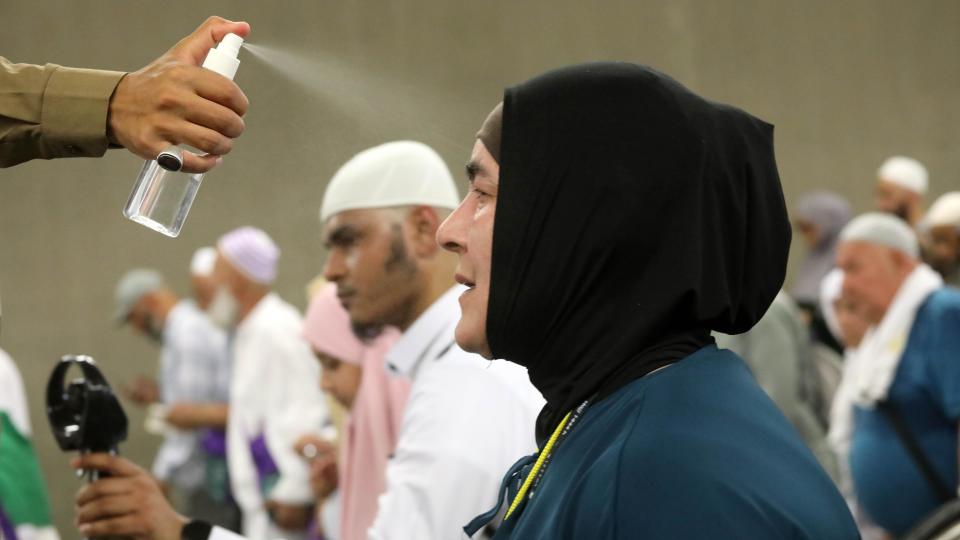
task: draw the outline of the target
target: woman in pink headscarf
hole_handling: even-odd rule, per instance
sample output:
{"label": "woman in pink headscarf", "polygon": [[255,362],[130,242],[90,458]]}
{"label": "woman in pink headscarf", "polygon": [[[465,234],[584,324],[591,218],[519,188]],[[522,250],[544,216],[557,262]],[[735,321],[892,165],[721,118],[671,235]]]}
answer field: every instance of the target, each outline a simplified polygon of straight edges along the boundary
{"label": "woman in pink headscarf", "polygon": [[[376,515],[378,497],[385,489],[385,472],[388,459],[396,447],[404,409],[409,392],[409,381],[394,377],[387,373],[383,357],[399,336],[397,330],[387,329],[371,342],[364,342],[357,338],[350,323],[348,315],[337,298],[335,285],[331,284],[324,287],[311,301],[304,325],[304,334],[323,366],[321,388],[330,394],[349,411],[336,470],[341,503],[340,540],[363,540]],[[314,490],[330,492],[333,478],[315,465],[312,469]],[[314,447],[304,453],[313,455],[322,444],[315,442]]]}

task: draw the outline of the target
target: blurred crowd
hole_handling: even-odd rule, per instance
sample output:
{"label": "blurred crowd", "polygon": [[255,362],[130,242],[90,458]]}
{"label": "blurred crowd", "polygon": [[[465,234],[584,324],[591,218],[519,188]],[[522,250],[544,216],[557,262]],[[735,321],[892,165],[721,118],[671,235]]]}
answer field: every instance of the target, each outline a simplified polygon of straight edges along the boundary
{"label": "blurred crowd", "polygon": [[[200,247],[187,266],[193,289],[179,295],[155,269],[133,269],[118,279],[115,320],[160,347],[156,375],[124,383],[125,397],[148,411],[144,429],[163,438],[150,472],[179,511],[254,537],[362,538],[375,521],[410,523],[416,504],[449,509],[455,498],[466,510],[453,513],[453,531],[475,509],[463,483],[433,492],[435,500],[417,501],[416,484],[443,480],[423,476],[416,460],[443,459],[431,446],[458,445],[435,424],[471,424],[470,396],[444,395],[444,374],[423,364],[423,357],[442,357],[456,350],[449,323],[459,312],[430,257],[417,257],[417,240],[403,232],[406,220],[423,219],[425,227],[457,205],[456,189],[446,167],[433,151],[416,143],[391,143],[356,156],[330,183],[322,212],[328,257],[323,277],[309,284],[307,317],[272,291],[281,251],[265,231],[246,226],[224,234],[213,247]],[[843,492],[866,538],[903,534],[954,493],[957,482],[957,421],[960,416],[960,320],[942,308],[960,295],[953,287],[960,283],[960,192],[945,193],[928,203],[926,167],[914,159],[897,156],[886,161],[876,174],[875,209],[855,217],[846,199],[826,190],[803,195],[793,208],[792,221],[804,251],[792,282],[751,330],[739,335],[716,334],[717,343],[738,353]],[[31,459],[30,428],[22,384],[12,359],[0,354],[3,430],[20,436],[3,438],[4,464],[0,487],[4,523],[34,523],[18,538],[42,538],[49,517],[38,466]],[[483,368],[491,392],[515,395],[501,416],[524,409],[514,442],[498,424],[485,442],[472,430],[463,450],[452,448],[461,467],[470,467],[469,451],[488,456],[506,445],[522,450],[540,402],[535,392],[525,392],[510,372],[494,376]],[[408,437],[408,469],[394,462],[391,479],[386,470],[401,437]],[[477,485],[496,484],[502,464],[472,478]],[[384,498],[388,481],[409,491]],[[928,464],[921,466],[908,447],[919,447]],[[418,204],[433,216],[418,216],[408,208]],[[421,186],[409,185],[415,177],[427,178]],[[31,506],[10,503],[18,499],[35,501]]]}

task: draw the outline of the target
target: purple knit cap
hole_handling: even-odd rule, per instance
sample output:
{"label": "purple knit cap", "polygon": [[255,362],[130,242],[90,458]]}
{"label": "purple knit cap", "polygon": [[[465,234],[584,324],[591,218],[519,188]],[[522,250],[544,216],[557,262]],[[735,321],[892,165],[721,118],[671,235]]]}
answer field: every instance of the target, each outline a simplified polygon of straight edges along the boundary
{"label": "purple knit cap", "polygon": [[276,277],[277,264],[280,253],[279,248],[265,232],[255,227],[245,226],[234,230],[222,236],[218,241],[217,246],[220,252],[233,266],[255,282],[265,285],[271,285]]}

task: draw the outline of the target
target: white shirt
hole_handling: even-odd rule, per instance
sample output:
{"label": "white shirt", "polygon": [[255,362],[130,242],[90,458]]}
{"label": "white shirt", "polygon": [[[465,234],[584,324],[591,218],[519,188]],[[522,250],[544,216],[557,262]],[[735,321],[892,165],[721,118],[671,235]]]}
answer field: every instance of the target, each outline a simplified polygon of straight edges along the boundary
{"label": "white shirt", "polygon": [[[167,405],[182,403],[226,403],[229,397],[230,367],[226,336],[191,300],[184,300],[177,303],[167,316],[164,329],[160,365],[160,385],[162,402]],[[158,479],[171,482],[184,489],[194,489],[202,483],[204,472],[204,457],[197,432],[176,430],[167,433],[154,461],[153,472]]]}
{"label": "white shirt", "polygon": [[[233,344],[234,357],[228,425],[228,463],[234,496],[243,512],[244,535],[256,540],[273,537],[279,533],[270,523],[264,505],[256,469],[250,451],[250,442],[262,435],[281,477],[268,495],[268,499],[287,504],[305,504],[313,502],[307,465],[294,449],[294,443],[301,434],[312,432],[318,434],[328,418],[328,410],[319,386],[320,366],[302,335],[302,318],[296,309],[272,293],[264,297],[237,328]],[[285,532],[281,534],[291,539],[294,535]]]}
{"label": "white shirt", "polygon": [[[545,402],[531,384],[524,368],[504,361],[489,361],[459,349],[454,338],[454,331],[461,314],[457,298],[464,289],[458,286],[447,292],[414,322],[387,355],[388,367],[397,374],[411,377],[413,382],[396,451],[387,467],[386,492],[379,498],[379,512],[369,532],[370,540],[446,540],[467,537],[462,529],[470,520],[494,506],[503,474],[520,458],[536,450],[534,431],[536,417]],[[208,540],[242,540],[240,536],[215,526]]]}
{"label": "white shirt", "polygon": [[414,322],[387,355],[388,367],[396,373],[411,377],[413,382],[396,451],[387,467],[386,492],[380,497],[378,515],[369,533],[370,540],[444,540],[467,537],[462,529],[471,519],[494,506],[503,475],[516,460],[535,451],[534,425],[536,417],[543,405],[542,397],[533,387],[524,368],[504,361],[489,361],[460,349],[454,340],[454,331],[461,314],[457,298],[464,289],[458,286],[448,291]]}

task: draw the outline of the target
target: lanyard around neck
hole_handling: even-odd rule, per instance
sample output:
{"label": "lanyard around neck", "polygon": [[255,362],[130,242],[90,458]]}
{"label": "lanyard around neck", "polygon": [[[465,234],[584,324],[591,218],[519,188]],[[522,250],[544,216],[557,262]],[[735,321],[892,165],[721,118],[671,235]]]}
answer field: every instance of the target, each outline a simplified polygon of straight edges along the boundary
{"label": "lanyard around neck", "polygon": [[507,511],[503,520],[508,519],[524,499],[530,490],[538,485],[551,459],[553,449],[569,432],[582,415],[589,403],[589,398],[573,411],[568,412],[554,430],[537,459]]}

